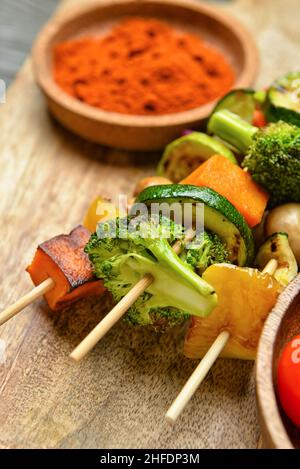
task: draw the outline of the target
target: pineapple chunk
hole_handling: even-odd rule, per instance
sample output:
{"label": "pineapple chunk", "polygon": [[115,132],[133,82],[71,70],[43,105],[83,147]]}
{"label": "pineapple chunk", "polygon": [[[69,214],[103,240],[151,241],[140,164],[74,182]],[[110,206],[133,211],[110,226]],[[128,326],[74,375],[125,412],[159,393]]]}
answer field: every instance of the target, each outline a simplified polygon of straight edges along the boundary
{"label": "pineapple chunk", "polygon": [[221,353],[221,357],[251,360],[255,359],[257,346],[264,322],[275,303],[282,288],[275,278],[266,273],[264,274],[254,268],[243,268],[228,264],[215,264],[206,269],[203,275],[203,279],[213,286],[218,296],[218,304],[212,313],[207,318],[192,317],[192,321],[185,340],[184,353],[188,358],[202,358],[218,335],[223,330],[229,331],[231,335],[227,344]]}

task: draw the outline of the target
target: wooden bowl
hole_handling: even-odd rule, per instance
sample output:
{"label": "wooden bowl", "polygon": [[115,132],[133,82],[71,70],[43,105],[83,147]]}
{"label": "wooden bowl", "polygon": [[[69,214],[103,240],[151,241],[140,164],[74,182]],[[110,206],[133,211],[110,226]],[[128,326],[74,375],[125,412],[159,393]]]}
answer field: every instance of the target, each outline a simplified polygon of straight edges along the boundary
{"label": "wooden bowl", "polygon": [[300,430],[295,427],[288,419],[285,415],[276,396],[276,386],[278,361],[282,350],[286,343],[296,335],[300,333],[300,273],[293,282],[284,290],[266,322],[261,336],[258,351],[256,366],[256,382],[258,410],[262,433],[263,445],[266,448],[276,448],[285,449],[300,448]]}
{"label": "wooden bowl", "polygon": [[236,72],[236,80],[235,87],[248,87],[256,77],[258,66],[258,56],[256,47],[250,34],[237,20],[228,16],[221,10],[198,1],[183,0],[106,0],[87,6],[61,12],[45,26],[36,41],[33,50],[33,62],[36,79],[46,97],[49,108],[54,117],[72,131],[89,140],[110,146],[133,150],[156,150],[162,148],[187,127],[198,128],[203,120],[209,115],[213,107],[213,102],[195,109],[179,113],[160,116],[139,116],[122,114],[105,111],[85,104],[65,93],[52,79],[52,48],[58,42],[88,34],[106,34],[110,27],[125,16],[155,17],[173,24],[180,30],[192,31],[202,37],[224,53]]}

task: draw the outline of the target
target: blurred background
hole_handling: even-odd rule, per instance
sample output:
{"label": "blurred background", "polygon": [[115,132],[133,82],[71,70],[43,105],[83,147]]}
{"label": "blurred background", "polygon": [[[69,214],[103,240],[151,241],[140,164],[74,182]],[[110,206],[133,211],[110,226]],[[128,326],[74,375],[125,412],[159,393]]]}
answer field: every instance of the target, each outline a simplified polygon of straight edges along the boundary
{"label": "blurred background", "polygon": [[[51,15],[60,2],[60,0],[0,0],[0,77],[5,80],[7,85],[11,82],[15,74],[20,67],[31,47],[34,38],[41,27]],[[219,0],[220,3],[229,2],[232,0]],[[212,3],[219,3],[215,1]]]}
{"label": "blurred background", "polygon": [[0,0],[0,77],[5,80],[7,85],[11,82],[16,72],[20,67],[32,45],[32,41],[43,24],[48,19],[59,3],[59,0]]}

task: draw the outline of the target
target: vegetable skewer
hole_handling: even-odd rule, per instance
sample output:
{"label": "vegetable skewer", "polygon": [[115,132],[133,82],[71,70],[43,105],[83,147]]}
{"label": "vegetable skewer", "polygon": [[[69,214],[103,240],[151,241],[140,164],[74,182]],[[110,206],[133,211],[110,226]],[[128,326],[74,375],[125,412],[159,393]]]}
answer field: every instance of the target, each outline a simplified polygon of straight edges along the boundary
{"label": "vegetable skewer", "polygon": [[242,167],[247,168],[253,179],[265,189],[270,194],[269,207],[273,207],[284,203],[293,202],[300,202],[300,131],[299,127],[283,122],[277,122],[269,125],[262,129],[252,126],[238,116],[228,111],[224,110],[214,113],[208,122],[208,130],[216,135],[223,140],[232,145],[245,155],[242,163]]}
{"label": "vegetable skewer", "polygon": [[[177,419],[185,408],[197,389],[205,378],[218,357],[226,345],[230,337],[230,333],[224,329],[219,335],[194,371],[168,410],[165,417],[170,423],[175,423]],[[262,272],[274,275],[278,264],[275,259],[271,259],[267,264]]]}
{"label": "vegetable skewer", "polygon": [[33,281],[36,286],[30,291],[12,305],[5,309],[0,315],[0,325],[3,324],[37,299],[44,295],[51,309],[56,311],[84,296],[95,295],[101,294],[104,290],[103,283],[99,280],[94,278],[89,260],[83,250],[86,243],[90,236],[90,232],[84,227],[79,225],[67,235],[62,235],[56,236],[38,246],[33,260],[31,264],[27,269]]}
{"label": "vegetable skewer", "polygon": [[[122,299],[105,317],[73,351],[70,355],[71,358],[77,362],[83,359],[86,354],[91,350],[126,312],[129,308],[150,285],[153,281],[153,277],[147,273],[143,278],[139,280],[136,284]],[[183,241],[177,241],[172,248],[175,253],[178,254],[186,244],[194,238],[195,234],[194,230],[190,229],[186,233],[185,237]]]}

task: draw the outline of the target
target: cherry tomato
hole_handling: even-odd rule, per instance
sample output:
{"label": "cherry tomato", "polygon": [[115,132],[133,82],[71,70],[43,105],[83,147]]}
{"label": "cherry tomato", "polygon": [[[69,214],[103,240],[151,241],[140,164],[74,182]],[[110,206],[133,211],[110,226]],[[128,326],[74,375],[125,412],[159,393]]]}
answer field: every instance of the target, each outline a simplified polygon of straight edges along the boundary
{"label": "cherry tomato", "polygon": [[296,426],[300,427],[300,335],[298,335],[285,346],[280,358],[278,368],[278,388],[279,398],[283,408],[287,415]]}
{"label": "cherry tomato", "polygon": [[254,112],[252,124],[257,127],[262,128],[260,127],[265,127],[267,124],[267,122],[264,114],[260,109],[256,109]]}

